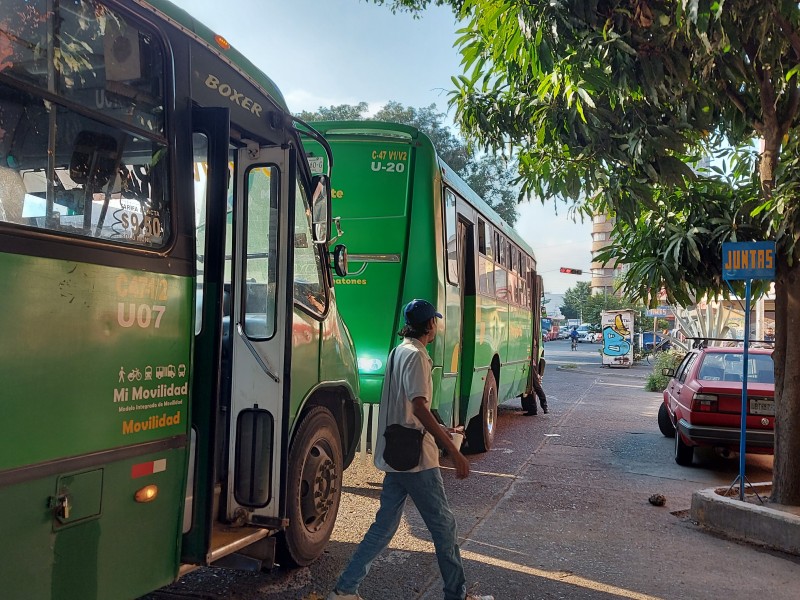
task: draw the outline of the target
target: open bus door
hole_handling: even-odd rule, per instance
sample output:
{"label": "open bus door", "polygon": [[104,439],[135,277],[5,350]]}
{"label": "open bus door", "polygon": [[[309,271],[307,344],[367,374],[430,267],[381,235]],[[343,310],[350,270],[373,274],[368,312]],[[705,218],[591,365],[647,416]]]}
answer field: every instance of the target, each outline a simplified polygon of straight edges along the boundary
{"label": "open bus door", "polygon": [[[292,322],[290,278],[286,276],[292,256],[291,245],[278,242],[289,238],[291,210],[281,205],[291,192],[288,151],[280,146],[262,147],[247,141],[242,148],[231,149],[228,110],[196,108],[193,113],[195,168],[205,172],[205,189],[198,203],[198,315],[194,358],[192,444],[182,557],[187,572],[192,565],[209,563],[253,569],[274,558],[274,538],[268,537],[270,530],[284,527],[283,505],[285,442],[284,413],[288,391],[288,370]],[[235,175],[231,179],[229,163],[235,164]]]}
{"label": "open bus door", "polygon": [[536,365],[540,376],[544,376],[545,362],[541,348],[542,346],[541,316],[543,291],[543,278],[539,275],[537,275],[535,270],[531,270],[530,275],[533,313],[532,317],[533,333],[532,338],[531,361],[532,365]]}

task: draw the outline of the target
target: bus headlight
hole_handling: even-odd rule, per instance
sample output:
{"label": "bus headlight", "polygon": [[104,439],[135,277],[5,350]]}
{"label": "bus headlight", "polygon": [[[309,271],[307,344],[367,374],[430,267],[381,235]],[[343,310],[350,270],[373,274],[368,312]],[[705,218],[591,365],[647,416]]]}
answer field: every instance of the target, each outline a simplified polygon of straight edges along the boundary
{"label": "bus headlight", "polygon": [[372,373],[378,371],[382,366],[382,361],[376,358],[358,358],[358,367],[360,371],[368,373]]}

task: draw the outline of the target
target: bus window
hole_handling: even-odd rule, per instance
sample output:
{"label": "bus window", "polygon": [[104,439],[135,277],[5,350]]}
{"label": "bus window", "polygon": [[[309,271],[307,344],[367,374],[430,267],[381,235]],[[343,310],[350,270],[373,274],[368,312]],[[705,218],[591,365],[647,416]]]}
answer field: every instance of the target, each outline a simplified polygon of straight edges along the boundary
{"label": "bus window", "polygon": [[478,219],[478,247],[479,253],[485,256],[487,251],[487,246],[486,241],[487,235],[485,222],[481,219]]}
{"label": "bus window", "polygon": [[167,150],[165,144],[94,121],[55,103],[17,90],[12,93],[6,85],[0,83],[0,131],[6,132],[0,141],[0,163],[8,166],[3,171],[4,191],[0,200],[0,220],[24,226],[148,247],[163,247],[169,238],[170,208],[167,201]]}
{"label": "bus window", "polygon": [[54,92],[63,98],[104,114],[128,125],[158,135],[164,134],[164,53],[156,38],[111,9],[93,0],[52,3],[45,0],[3,0],[4,29],[15,34],[3,37],[3,60],[0,64],[0,72],[23,83]]}
{"label": "bus window", "polygon": [[296,185],[294,248],[294,300],[315,312],[321,315],[326,311],[326,296],[321,259],[316,247],[312,240],[311,221],[311,210],[303,183],[298,179]]}
{"label": "bus window", "polygon": [[244,271],[245,287],[242,291],[244,299],[244,334],[253,339],[269,339],[275,334],[275,287],[277,274],[278,210],[279,179],[280,175],[276,166],[255,166],[248,171],[246,195],[247,208],[246,243],[247,255],[244,259]]}
{"label": "bus window", "polygon": [[[456,198],[452,191],[448,189],[445,193],[444,212],[445,210],[445,224],[447,272],[447,277],[449,282],[455,284],[459,284],[458,271],[458,255],[457,232]],[[480,239],[482,230],[479,223],[479,237]],[[485,247],[485,235],[483,235],[484,245]]]}

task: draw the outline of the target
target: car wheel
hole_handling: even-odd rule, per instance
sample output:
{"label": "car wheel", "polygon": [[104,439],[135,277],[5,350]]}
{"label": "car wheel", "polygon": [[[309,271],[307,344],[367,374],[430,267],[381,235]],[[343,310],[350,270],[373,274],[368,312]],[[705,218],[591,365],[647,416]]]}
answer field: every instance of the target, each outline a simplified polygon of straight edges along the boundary
{"label": "car wheel", "polygon": [[681,434],[676,431],[675,436],[675,459],[676,463],[682,466],[691,466],[693,461],[694,447],[686,444],[683,440]]}
{"label": "car wheel", "polygon": [[666,405],[662,402],[658,412],[658,425],[661,432],[665,437],[674,437],[676,433],[674,426],[672,422]]}
{"label": "car wheel", "polygon": [[343,456],[336,422],[330,411],[323,407],[315,407],[310,410],[297,430],[289,455],[287,503],[289,526],[278,536],[277,558],[280,565],[286,567],[307,566],[322,554],[334,527],[341,496],[343,465]]}
{"label": "car wheel", "polygon": [[494,440],[498,399],[497,385],[493,372],[489,370],[486,377],[480,413],[471,419],[466,431],[466,437],[470,450],[476,452],[485,452],[491,449]]}

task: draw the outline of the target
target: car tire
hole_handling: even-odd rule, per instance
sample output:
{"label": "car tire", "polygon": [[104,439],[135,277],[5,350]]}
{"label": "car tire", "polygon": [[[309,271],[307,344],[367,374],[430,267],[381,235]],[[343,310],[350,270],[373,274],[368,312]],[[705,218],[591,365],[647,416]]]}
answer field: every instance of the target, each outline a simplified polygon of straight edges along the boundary
{"label": "car tire", "polygon": [[466,432],[466,438],[470,451],[478,453],[490,450],[494,442],[498,401],[498,391],[494,373],[489,369],[486,376],[484,389],[480,412],[470,420]]}
{"label": "car tire", "polygon": [[300,567],[308,565],[321,555],[332,533],[335,523],[341,496],[343,469],[343,456],[337,424],[331,412],[326,408],[318,406],[310,410],[298,428],[289,453],[287,507],[289,527],[278,535],[277,558],[279,565],[286,567]]}
{"label": "car tire", "polygon": [[676,431],[675,436],[675,460],[678,465],[685,466],[691,466],[693,461],[694,447],[689,445],[684,442],[680,433]]}
{"label": "car tire", "polygon": [[658,425],[661,432],[664,436],[670,438],[675,436],[676,434],[675,428],[672,422],[666,404],[662,403],[659,408],[658,415]]}

